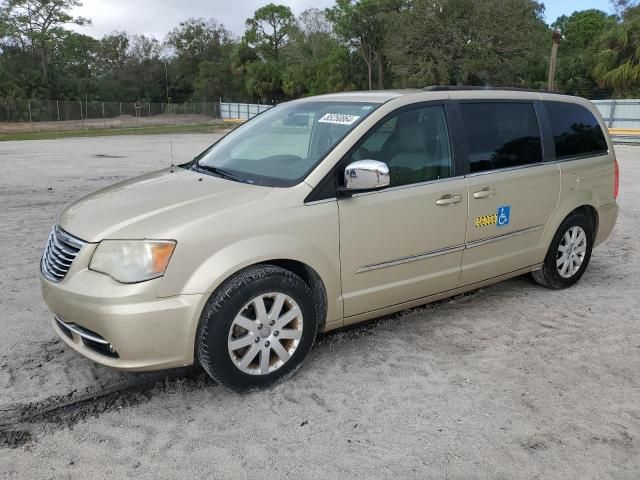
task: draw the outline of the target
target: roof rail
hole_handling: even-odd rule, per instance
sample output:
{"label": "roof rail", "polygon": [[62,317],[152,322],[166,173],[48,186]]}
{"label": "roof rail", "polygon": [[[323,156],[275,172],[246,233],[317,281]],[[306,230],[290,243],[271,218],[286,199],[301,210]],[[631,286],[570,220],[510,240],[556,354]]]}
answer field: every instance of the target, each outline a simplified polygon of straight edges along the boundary
{"label": "roof rail", "polygon": [[453,85],[435,85],[426,87],[421,90],[434,92],[443,91],[465,91],[469,90],[474,91],[474,90],[503,91],[530,92],[537,93],[558,94],[560,95],[563,93],[550,91],[542,89],[532,89],[512,87],[475,86]]}

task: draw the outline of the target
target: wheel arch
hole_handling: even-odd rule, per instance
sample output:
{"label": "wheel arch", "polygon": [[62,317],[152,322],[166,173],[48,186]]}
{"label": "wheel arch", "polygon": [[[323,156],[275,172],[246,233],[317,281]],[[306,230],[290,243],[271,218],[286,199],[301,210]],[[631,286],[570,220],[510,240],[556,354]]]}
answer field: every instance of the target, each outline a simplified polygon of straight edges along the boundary
{"label": "wheel arch", "polygon": [[599,223],[599,217],[598,212],[592,201],[585,201],[580,205],[572,208],[568,205],[561,209],[557,209],[546,228],[541,241],[541,249],[543,253],[543,259],[546,254],[557,231],[560,226],[567,218],[576,213],[581,213],[589,219],[592,226],[593,239],[595,240],[597,234]]}
{"label": "wheel arch", "polygon": [[313,294],[313,298],[316,309],[316,314],[318,319],[319,329],[322,329],[326,321],[327,315],[327,294],[325,285],[322,279],[315,269],[301,261],[282,258],[280,259],[273,259],[251,265],[244,268],[250,268],[256,265],[265,264],[276,266],[289,271],[300,277],[310,288]]}

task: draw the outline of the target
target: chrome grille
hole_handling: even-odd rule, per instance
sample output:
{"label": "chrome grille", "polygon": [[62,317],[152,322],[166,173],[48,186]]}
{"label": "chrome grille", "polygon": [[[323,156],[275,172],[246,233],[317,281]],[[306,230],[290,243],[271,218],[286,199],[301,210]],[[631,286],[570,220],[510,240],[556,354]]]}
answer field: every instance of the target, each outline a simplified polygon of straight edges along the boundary
{"label": "chrome grille", "polygon": [[85,242],[72,236],[64,231],[56,225],[53,229],[50,235],[41,260],[41,273],[48,279],[53,282],[59,282],[64,278],[72,264]]}

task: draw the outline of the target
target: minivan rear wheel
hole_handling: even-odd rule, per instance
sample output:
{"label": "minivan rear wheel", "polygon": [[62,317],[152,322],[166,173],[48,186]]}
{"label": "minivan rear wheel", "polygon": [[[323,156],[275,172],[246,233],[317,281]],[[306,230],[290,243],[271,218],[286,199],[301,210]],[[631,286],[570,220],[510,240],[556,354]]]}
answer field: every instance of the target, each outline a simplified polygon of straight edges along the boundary
{"label": "minivan rear wheel", "polygon": [[317,333],[318,321],[310,288],[300,277],[285,269],[271,265],[258,265],[241,271],[224,282],[212,295],[202,313],[196,339],[198,361],[212,378],[230,388],[239,391],[265,387],[292,374],[302,363],[311,349]]}
{"label": "minivan rear wheel", "polygon": [[557,231],[550,246],[541,269],[533,272],[532,277],[538,283],[548,288],[555,289],[561,289],[569,287],[576,283],[583,275],[590,260],[593,243],[593,235],[592,224],[587,216],[581,213],[574,213],[565,219]]}

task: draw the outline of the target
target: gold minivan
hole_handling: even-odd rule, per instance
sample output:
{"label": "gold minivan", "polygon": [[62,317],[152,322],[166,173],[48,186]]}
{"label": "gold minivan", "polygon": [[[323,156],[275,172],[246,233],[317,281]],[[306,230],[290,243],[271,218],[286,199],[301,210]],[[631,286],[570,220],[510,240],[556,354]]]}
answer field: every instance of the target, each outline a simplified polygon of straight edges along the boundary
{"label": "gold minivan", "polygon": [[54,330],[71,347],[100,364],[133,371],[154,370],[200,363],[214,379],[237,390],[266,386],[297,370],[320,333],[468,291],[525,273],[544,286],[558,290],[575,284],[587,268],[593,247],[607,239],[617,219],[618,167],[604,121],[592,103],[580,98],[538,92],[442,87],[422,90],[384,91],[323,95],[281,104],[248,121],[187,163],[122,182],[78,200],[61,213],[47,243],[41,262],[42,293],[52,313]]}

